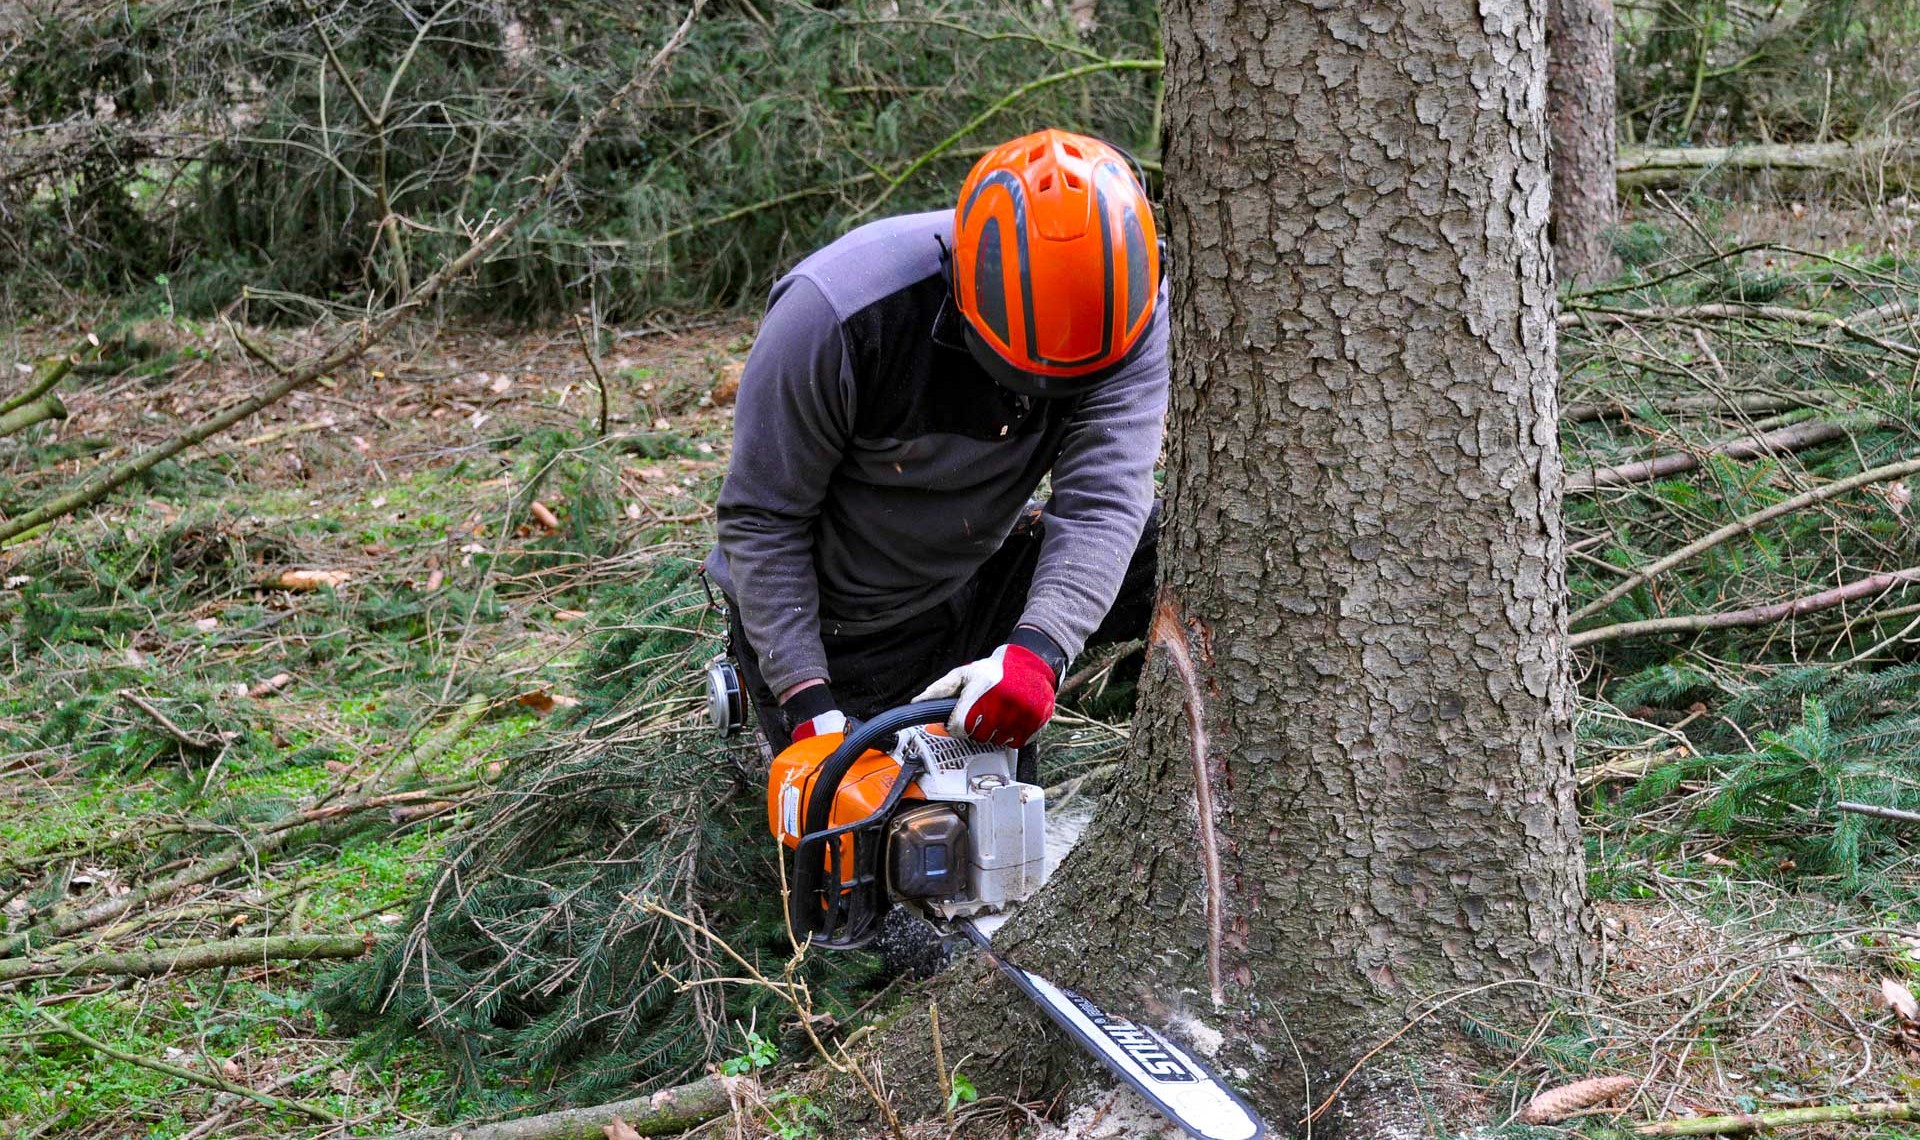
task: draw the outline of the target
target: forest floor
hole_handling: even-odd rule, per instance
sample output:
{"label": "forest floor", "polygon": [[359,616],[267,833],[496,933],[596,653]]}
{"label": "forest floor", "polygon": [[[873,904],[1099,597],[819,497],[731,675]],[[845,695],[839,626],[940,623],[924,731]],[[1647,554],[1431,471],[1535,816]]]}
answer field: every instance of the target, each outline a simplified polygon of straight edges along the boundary
{"label": "forest floor", "polygon": [[[611,438],[599,441],[601,387],[573,328],[507,332],[423,327],[322,387],[296,396],[88,511],[0,554],[0,617],[13,631],[0,662],[0,1132],[26,1140],[380,1134],[441,1119],[450,1059],[421,1045],[373,1058],[336,1032],[309,998],[320,951],[346,958],[401,923],[451,831],[512,754],[572,701],[579,660],[593,641],[628,620],[615,587],[650,563],[701,555],[729,445],[729,397],[753,324],[730,320],[609,332],[598,343]],[[1882,999],[1882,980],[1920,974],[1920,925],[1874,898],[1798,887],[1769,849],[1661,816],[1676,842],[1649,848],[1598,791],[1589,872],[1603,938],[1594,1000],[1534,1026],[1483,1026],[1449,1004],[1431,1010],[1483,1046],[1483,1068],[1449,1077],[1485,1106],[1484,1125],[1515,1135],[1600,1135],[1633,1122],[1785,1106],[1920,1098],[1914,1035]],[[0,504],[13,511],[94,463],[126,454],[259,387],[265,375],[219,327],[160,310],[138,318],[68,316],[16,328],[9,359],[24,363],[98,332],[131,366],[69,384],[66,421],[0,443]],[[1635,1088],[1603,1109],[1536,1133],[1513,1121],[1539,1089],[1594,1073],[1636,1077]],[[1775,212],[1765,219],[1774,242],[1860,249],[1903,232],[1845,215]],[[1651,716],[1639,752],[1608,741],[1584,741],[1580,762],[1596,790],[1634,781],[1674,730]],[[1139,1118],[1097,1093],[1078,1106],[1035,1106],[1066,1136],[1141,1134]],[[145,977],[101,953],[154,957],[207,941],[254,945],[219,967]],[[800,1138],[812,1124],[749,1106],[713,1127]],[[291,359],[307,338],[265,327],[252,335]],[[237,854],[220,874],[189,882],[212,851]],[[49,938],[46,923],[72,913],[93,917]],[[710,633],[714,622],[694,607],[681,624]],[[1002,1109],[1009,1131],[1030,1116]]]}

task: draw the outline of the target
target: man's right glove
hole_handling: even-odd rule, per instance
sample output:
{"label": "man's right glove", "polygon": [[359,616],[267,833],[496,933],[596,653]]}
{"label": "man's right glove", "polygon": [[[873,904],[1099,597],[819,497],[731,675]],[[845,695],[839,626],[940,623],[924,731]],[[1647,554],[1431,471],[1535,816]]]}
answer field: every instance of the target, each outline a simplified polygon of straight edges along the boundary
{"label": "man's right glove", "polygon": [[950,731],[978,742],[1016,748],[1025,745],[1053,715],[1059,667],[1049,662],[1052,657],[1064,665],[1065,657],[1045,634],[1022,626],[1008,643],[994,650],[991,655],[950,671],[920,693],[916,700],[950,696],[959,698],[948,724]]}
{"label": "man's right glove", "polygon": [[779,706],[789,728],[791,742],[795,743],[819,735],[846,732],[849,719],[840,711],[828,686],[823,683],[808,686],[793,693]]}

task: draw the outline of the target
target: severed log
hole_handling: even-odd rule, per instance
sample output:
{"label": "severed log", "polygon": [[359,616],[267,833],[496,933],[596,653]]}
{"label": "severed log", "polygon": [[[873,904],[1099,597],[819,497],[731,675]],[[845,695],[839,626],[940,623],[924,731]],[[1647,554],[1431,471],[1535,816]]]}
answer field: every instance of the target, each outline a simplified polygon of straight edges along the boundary
{"label": "severed log", "polygon": [[1800,598],[1734,611],[1660,618],[1615,624],[1572,633],[1568,641],[1569,648],[1649,634],[1697,632],[1718,629],[1751,627],[1788,620],[1882,593],[1920,580],[1920,566],[1875,575]]}
{"label": "severed log", "polygon": [[36,978],[106,975],[144,978],[211,969],[262,964],[272,960],[317,960],[357,958],[367,953],[371,938],[358,935],[297,935],[211,941],[150,951],[95,954],[45,959],[25,958],[0,959],[0,984]]}
{"label": "severed log", "polygon": [[1567,493],[1585,493],[1604,488],[1642,482],[1692,470],[1700,465],[1703,454],[1744,460],[1766,455],[1794,452],[1845,437],[1848,429],[1840,425],[1822,422],[1810,422],[1790,426],[1756,436],[1747,436],[1716,445],[1703,453],[1676,452],[1637,462],[1598,468],[1567,475],[1565,489]]}
{"label": "severed log", "polygon": [[47,502],[0,524],[0,545],[101,500],[115,489],[173,457],[230,428],[293,393],[354,362],[392,333],[408,316],[427,305],[449,283],[463,275],[509,238],[550,195],[584,152],[590,139],[633,97],[652,85],[666,61],[683,43],[704,0],[694,0],[686,17],[647,63],[578,129],[559,160],[514,209],[392,306],[372,316],[334,341],[332,346],[283,371],[267,388],[105,472],[97,472],[75,487]]}
{"label": "severed log", "polygon": [[1660,1137],[1734,1135],[1762,1132],[1784,1127],[1826,1123],[1859,1123],[1920,1120],[1920,1102],[1880,1102],[1851,1105],[1831,1105],[1782,1109],[1759,1112],[1654,1122],[1636,1126],[1635,1131],[1639,1135]]}
{"label": "severed log", "polygon": [[1697,147],[1675,148],[1623,147],[1618,151],[1615,168],[1617,185],[1621,191],[1683,185],[1716,173],[1776,170],[1832,174],[1871,169],[1881,164],[1902,172],[1920,171],[1920,145],[1912,140],[1881,137],[1853,142],[1745,145],[1733,147]]}
{"label": "severed log", "polygon": [[427,1128],[392,1134],[388,1140],[605,1140],[608,1127],[617,1116],[639,1136],[659,1136],[683,1132],[729,1112],[733,1101],[732,1085],[748,1079],[713,1076],[648,1095],[595,1106],[571,1109],[485,1125]]}
{"label": "severed log", "polygon": [[52,419],[65,419],[69,415],[66,407],[55,393],[49,392],[0,414],[0,438],[5,438],[39,423]]}

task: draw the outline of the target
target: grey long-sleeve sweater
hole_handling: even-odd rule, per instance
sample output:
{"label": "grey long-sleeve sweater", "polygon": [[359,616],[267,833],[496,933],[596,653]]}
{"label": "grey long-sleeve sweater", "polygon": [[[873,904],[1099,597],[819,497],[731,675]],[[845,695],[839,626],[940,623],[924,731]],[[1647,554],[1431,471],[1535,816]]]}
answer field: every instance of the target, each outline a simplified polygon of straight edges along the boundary
{"label": "grey long-sleeve sweater", "polygon": [[1045,632],[1071,659],[1111,607],[1150,508],[1169,385],[1164,290],[1153,324],[1125,367],[1078,400],[1027,400],[996,385],[969,356],[941,268],[939,242],[951,242],[951,212],[939,211],[884,220],[860,227],[807,258],[777,282],[738,390],[732,458],[717,507],[719,544],[706,563],[717,582],[734,598],[768,684],[777,693],[806,680],[831,678],[820,633],[860,633],[888,627],[946,601],[997,550],[1044,477],[1052,478],[1042,550],[1021,622]]}

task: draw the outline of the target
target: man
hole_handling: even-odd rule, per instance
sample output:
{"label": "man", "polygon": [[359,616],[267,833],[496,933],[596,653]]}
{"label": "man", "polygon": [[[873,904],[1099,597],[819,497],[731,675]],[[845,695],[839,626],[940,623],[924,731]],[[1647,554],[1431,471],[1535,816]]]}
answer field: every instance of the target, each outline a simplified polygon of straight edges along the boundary
{"label": "man", "polygon": [[[980,741],[1021,747],[1049,720],[1065,665],[1089,643],[1144,633],[1153,590],[1153,470],[1160,448],[1168,384],[1166,313],[1151,207],[1124,154],[1093,138],[1048,129],[1001,145],[980,159],[963,185],[957,208],[869,223],[813,254],[777,282],[738,390],[732,462],[718,502],[718,544],[706,567],[731,600],[733,648],[768,742],[775,750],[915,698],[958,696],[950,729]],[[1052,493],[1041,510],[1028,503],[1049,474]]]}

